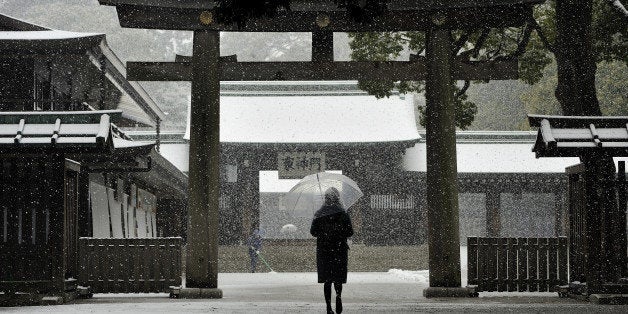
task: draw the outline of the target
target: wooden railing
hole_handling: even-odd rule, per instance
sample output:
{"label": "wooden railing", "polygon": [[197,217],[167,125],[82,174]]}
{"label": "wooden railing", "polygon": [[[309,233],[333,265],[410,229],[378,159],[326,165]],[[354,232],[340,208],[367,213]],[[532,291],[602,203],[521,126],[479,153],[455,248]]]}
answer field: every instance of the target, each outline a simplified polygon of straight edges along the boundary
{"label": "wooden railing", "polygon": [[174,238],[109,239],[79,238],[79,251],[80,255],[79,268],[79,285],[84,286],[90,286],[93,293],[138,293],[169,292],[169,286],[180,286],[182,273],[181,262],[182,256],[181,251],[182,241],[180,237]]}
{"label": "wooden railing", "polygon": [[555,291],[555,286],[567,284],[568,280],[567,275],[568,262],[567,257],[567,237],[549,238],[498,238],[468,237],[468,285],[477,285],[476,291]]}

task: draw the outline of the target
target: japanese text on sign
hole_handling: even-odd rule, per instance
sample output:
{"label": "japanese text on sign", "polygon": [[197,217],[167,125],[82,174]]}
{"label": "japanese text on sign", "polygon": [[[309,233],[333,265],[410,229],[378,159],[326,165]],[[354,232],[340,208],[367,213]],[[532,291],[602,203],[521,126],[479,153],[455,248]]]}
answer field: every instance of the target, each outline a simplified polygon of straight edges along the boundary
{"label": "japanese text on sign", "polygon": [[278,152],[278,171],[280,179],[299,179],[310,174],[320,172],[325,170],[325,154],[320,152]]}

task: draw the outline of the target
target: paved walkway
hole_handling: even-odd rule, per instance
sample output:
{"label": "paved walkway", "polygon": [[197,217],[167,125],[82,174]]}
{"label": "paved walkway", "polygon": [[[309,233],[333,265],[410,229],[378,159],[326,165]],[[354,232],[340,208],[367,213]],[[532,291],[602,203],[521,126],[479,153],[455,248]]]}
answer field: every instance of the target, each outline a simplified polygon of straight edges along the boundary
{"label": "paved walkway", "polygon": [[[197,300],[169,299],[167,294],[101,294],[87,300],[78,300],[71,304],[57,306],[0,308],[1,313],[209,313],[324,313],[325,306],[322,295],[322,285],[316,283],[316,273],[258,273],[254,274],[234,273],[220,273],[219,284],[225,298],[216,300]],[[481,293],[479,298],[451,299],[426,299],[422,297],[422,291],[427,285],[421,276],[406,276],[390,273],[349,273],[348,282],[344,287],[343,296],[345,313],[414,313],[418,312],[441,313],[502,313],[506,312],[527,313],[628,313],[628,306],[596,305],[569,299],[558,298],[556,293]]]}

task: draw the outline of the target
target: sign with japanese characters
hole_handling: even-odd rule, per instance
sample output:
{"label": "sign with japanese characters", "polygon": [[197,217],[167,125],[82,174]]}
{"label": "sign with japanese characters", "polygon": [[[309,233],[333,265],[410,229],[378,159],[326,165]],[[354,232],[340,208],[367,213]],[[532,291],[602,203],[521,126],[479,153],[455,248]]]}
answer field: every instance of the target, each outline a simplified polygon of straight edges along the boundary
{"label": "sign with japanese characters", "polygon": [[278,173],[280,179],[300,179],[308,175],[315,173],[320,172],[325,170],[325,154],[321,152],[278,152]]}

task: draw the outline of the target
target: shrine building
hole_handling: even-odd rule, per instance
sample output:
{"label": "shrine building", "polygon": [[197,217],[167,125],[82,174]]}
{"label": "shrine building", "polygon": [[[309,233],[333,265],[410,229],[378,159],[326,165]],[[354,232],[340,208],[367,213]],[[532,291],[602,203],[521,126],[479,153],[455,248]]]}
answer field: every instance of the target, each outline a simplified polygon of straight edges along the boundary
{"label": "shrine building", "polygon": [[[377,99],[358,89],[355,81],[329,82],[221,82],[221,169],[220,244],[240,244],[254,228],[263,228],[267,239],[309,239],[309,219],[291,216],[284,203],[285,193],[303,176],[321,170],[341,172],[356,181],[366,196],[349,209],[356,230],[355,241],[373,245],[394,244],[417,244],[426,242],[426,155],[424,131],[417,128],[414,96],[394,94],[389,98]],[[465,244],[467,236],[548,237],[564,235],[566,231],[566,167],[579,163],[577,158],[537,159],[532,151],[536,132],[490,131],[458,131],[457,136],[458,174],[460,214],[460,241]],[[163,133],[160,152],[182,171],[187,172],[187,133]],[[130,135],[139,139],[150,139],[155,135],[150,132],[135,132]],[[287,234],[280,231],[285,224],[294,224],[298,231]]]}
{"label": "shrine building", "polygon": [[[99,238],[155,238],[166,232],[181,232],[163,229],[161,221],[170,221],[170,208],[186,207],[187,176],[157,152],[158,143],[132,141],[121,128],[140,126],[158,129],[164,114],[140,85],[126,80],[125,67],[108,45],[104,34],[79,33],[49,29],[0,14],[0,174],[3,179],[0,183],[0,268],[5,269],[0,276],[0,289],[37,288],[41,291],[70,289],[75,286],[78,275],[78,245],[80,237]],[[15,260],[7,256],[17,256],[21,260]]]}

